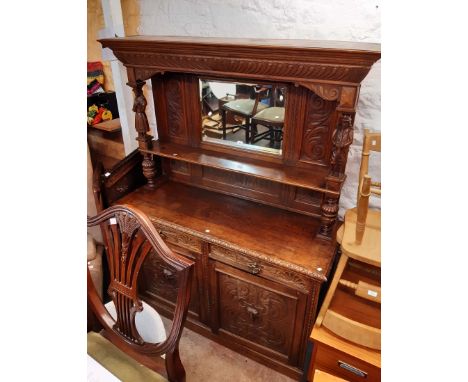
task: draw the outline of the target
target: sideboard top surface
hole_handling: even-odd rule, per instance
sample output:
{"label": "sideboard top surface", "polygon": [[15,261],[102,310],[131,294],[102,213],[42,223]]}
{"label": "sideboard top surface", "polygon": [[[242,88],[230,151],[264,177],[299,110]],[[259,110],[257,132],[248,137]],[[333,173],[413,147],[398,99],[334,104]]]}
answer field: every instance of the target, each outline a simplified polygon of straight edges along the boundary
{"label": "sideboard top surface", "polygon": [[130,204],[140,209],[153,220],[168,222],[189,230],[208,241],[254,255],[265,255],[271,262],[282,262],[291,268],[318,279],[325,280],[332,260],[335,246],[333,242],[316,239],[319,222],[304,215],[274,208],[238,198],[170,181],[154,190],[142,187],[120,199],[118,204]]}

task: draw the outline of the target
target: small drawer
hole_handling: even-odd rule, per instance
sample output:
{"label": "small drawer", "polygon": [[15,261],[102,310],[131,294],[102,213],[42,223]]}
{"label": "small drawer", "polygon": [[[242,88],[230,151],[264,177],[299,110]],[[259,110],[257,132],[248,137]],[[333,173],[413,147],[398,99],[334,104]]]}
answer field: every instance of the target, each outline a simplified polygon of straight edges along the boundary
{"label": "small drawer", "polygon": [[202,252],[202,246],[201,241],[197,238],[186,233],[180,232],[172,228],[153,223],[158,232],[163,240],[167,242],[192,251],[201,254]]}
{"label": "small drawer", "polygon": [[381,378],[380,379],[381,372],[380,368],[374,366],[335,349],[318,343],[316,343],[317,349],[315,360],[314,368],[322,370],[352,382],[358,382],[362,381],[371,382],[380,382]]}
{"label": "small drawer", "polygon": [[210,257],[219,261],[233,266],[239,269],[246,271],[251,274],[274,281],[279,282],[283,284],[306,293],[308,293],[312,287],[311,281],[307,276],[281,266],[264,261],[241,253],[237,251],[226,248],[216,245],[211,245]]}

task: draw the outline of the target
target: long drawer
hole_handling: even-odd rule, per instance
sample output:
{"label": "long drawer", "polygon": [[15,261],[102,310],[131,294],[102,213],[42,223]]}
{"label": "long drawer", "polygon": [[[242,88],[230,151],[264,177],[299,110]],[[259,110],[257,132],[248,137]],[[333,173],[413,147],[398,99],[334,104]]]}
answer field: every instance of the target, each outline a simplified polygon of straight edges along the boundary
{"label": "long drawer", "polygon": [[210,258],[232,266],[257,276],[277,282],[305,293],[311,292],[312,284],[311,280],[301,273],[272,264],[268,262],[244,254],[234,250],[215,245],[211,245],[210,250]]}

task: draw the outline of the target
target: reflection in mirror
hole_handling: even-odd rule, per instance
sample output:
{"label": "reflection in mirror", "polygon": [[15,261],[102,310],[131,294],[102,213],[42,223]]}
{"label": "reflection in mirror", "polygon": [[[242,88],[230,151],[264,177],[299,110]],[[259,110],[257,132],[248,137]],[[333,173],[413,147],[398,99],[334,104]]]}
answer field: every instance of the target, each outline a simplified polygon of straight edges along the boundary
{"label": "reflection in mirror", "polygon": [[283,138],[286,89],[284,85],[274,84],[259,84],[239,82],[227,82],[218,80],[200,79],[200,88],[202,119],[202,137],[203,141],[218,143],[260,151],[272,153],[280,155],[282,151]]}

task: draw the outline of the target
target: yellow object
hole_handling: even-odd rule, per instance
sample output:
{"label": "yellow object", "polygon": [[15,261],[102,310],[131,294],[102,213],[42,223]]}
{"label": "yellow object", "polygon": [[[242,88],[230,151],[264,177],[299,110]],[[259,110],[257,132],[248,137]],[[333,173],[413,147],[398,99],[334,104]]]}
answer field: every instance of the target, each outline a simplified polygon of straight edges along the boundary
{"label": "yellow object", "polygon": [[88,111],[90,112],[95,111],[97,114],[98,110],[98,108],[94,103],[93,105],[89,107]]}
{"label": "yellow object", "polygon": [[105,110],[102,115],[102,119],[105,120],[112,120],[112,114],[110,110]]}

